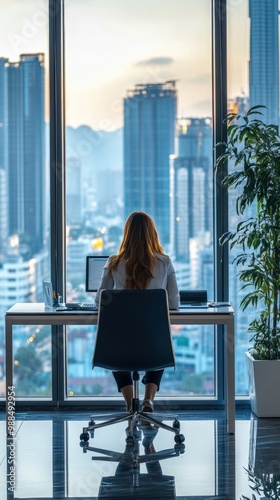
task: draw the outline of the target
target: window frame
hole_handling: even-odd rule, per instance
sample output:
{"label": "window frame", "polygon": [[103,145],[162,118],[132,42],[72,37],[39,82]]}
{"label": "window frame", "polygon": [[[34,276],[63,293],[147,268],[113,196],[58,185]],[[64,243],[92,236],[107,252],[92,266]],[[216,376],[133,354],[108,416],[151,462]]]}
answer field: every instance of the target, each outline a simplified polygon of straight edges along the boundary
{"label": "window frame", "polygon": [[[64,298],[66,285],[66,260],[65,235],[66,221],[65,198],[65,98],[64,47],[64,0],[49,0],[49,54],[50,96],[50,192],[51,206],[50,210],[51,244],[51,276],[54,289]],[[227,140],[227,127],[224,121],[227,111],[227,34],[226,30],[227,18],[227,0],[211,0],[212,22],[212,85],[213,145]],[[228,301],[228,251],[226,246],[220,247],[219,242],[220,237],[228,228],[228,196],[222,180],[228,169],[225,164],[218,174],[213,174],[213,203],[214,225],[213,231],[214,253],[214,281],[215,299],[221,301]],[[84,406],[92,405],[93,400],[88,398],[67,399],[66,389],[67,371],[65,336],[64,327],[52,327],[52,371],[53,375],[52,400],[56,405],[73,406],[79,405]],[[225,403],[224,398],[224,361],[223,340],[221,335],[216,335],[215,357],[216,387],[217,398],[206,401],[198,398],[196,402],[173,398],[172,403],[182,406],[217,406]],[[217,157],[221,152],[221,148],[213,149],[213,166]],[[94,398],[99,404],[101,399]]]}

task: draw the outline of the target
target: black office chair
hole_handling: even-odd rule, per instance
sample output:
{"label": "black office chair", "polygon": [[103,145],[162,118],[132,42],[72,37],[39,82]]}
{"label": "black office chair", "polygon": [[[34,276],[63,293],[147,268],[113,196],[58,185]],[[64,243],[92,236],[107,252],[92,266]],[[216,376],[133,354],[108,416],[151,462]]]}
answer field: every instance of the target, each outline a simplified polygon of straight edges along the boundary
{"label": "black office chair", "polygon": [[[139,410],[139,371],[146,371],[163,369],[169,367],[175,367],[175,360],[171,335],[167,294],[165,289],[152,289],[150,290],[102,290],[100,297],[97,331],[93,360],[93,365],[114,371],[133,371],[133,388],[132,411],[111,415],[109,420],[98,423],[94,421],[105,416],[101,415],[92,416],[88,427],[84,427],[80,438],[82,442],[87,442],[94,433],[95,429],[127,420],[130,424],[127,433],[127,443],[134,443],[138,431],[137,426],[150,423],[157,428],[162,428],[175,433],[174,439],[176,443],[183,443],[185,439],[180,432],[180,424],[176,415],[143,412]],[[172,426],[163,423],[164,418],[175,418]]]}

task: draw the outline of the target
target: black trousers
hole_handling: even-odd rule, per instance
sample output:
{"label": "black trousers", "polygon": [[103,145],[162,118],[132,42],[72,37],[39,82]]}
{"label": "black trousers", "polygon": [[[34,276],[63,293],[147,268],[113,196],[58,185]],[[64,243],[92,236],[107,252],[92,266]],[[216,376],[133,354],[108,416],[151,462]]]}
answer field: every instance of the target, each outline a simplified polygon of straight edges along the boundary
{"label": "black trousers", "polygon": [[[123,371],[114,371],[112,372],[118,387],[118,390],[120,393],[122,388],[128,385],[132,385],[133,383],[132,377],[132,373],[128,371],[129,372]],[[156,384],[158,387],[158,391],[159,389],[161,380],[164,370],[158,370],[156,371],[146,371],[142,381],[143,384],[152,383]]]}

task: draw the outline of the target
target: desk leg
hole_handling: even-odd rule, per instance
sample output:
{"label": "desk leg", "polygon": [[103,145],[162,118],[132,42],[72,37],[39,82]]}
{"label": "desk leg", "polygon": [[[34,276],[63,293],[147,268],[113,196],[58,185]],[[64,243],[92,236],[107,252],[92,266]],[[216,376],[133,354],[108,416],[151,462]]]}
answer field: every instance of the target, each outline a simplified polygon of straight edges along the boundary
{"label": "desk leg", "polygon": [[233,434],[235,433],[235,363],[234,330],[234,318],[233,318],[227,322],[226,354],[226,371],[225,375],[226,381],[226,394],[227,416],[227,425],[228,433]]}
{"label": "desk leg", "polygon": [[5,329],[6,336],[5,340],[6,344],[6,401],[6,431],[8,436],[10,433],[9,427],[9,422],[14,420],[15,416],[12,414],[15,409],[15,401],[14,397],[15,395],[15,391],[13,387],[13,349],[12,328],[12,324],[10,320],[6,318]]}

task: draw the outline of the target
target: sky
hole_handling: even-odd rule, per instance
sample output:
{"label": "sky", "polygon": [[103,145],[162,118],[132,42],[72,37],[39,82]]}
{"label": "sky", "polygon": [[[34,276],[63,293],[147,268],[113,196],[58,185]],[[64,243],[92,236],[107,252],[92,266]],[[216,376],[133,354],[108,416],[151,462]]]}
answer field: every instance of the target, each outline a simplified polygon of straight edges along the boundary
{"label": "sky", "polygon": [[[123,101],[129,89],[133,89],[138,83],[152,83],[175,80],[178,94],[178,116],[211,116],[211,0],[104,0],[65,0],[66,42],[65,46],[66,92],[66,123],[74,127],[84,124],[96,129],[115,130],[123,125]],[[33,52],[45,52],[48,61],[48,34],[47,0],[0,0],[0,57],[7,57],[12,61],[18,60],[20,53]],[[228,91],[229,97],[248,93],[248,56],[249,34],[248,0],[228,0],[228,41],[229,57],[228,64],[229,78]],[[46,70],[46,82],[49,76]]]}

